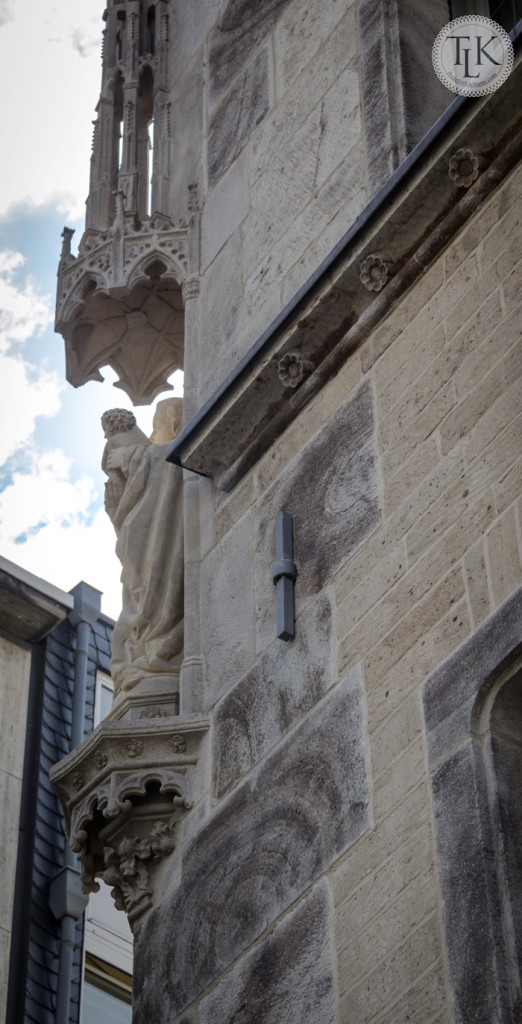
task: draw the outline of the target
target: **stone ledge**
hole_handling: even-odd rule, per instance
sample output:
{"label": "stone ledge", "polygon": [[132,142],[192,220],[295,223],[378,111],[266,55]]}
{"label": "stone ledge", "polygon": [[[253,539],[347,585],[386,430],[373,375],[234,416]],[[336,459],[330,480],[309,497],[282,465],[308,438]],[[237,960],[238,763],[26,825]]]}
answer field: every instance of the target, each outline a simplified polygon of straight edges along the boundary
{"label": "stone ledge", "polygon": [[[194,472],[214,477],[222,490],[230,491],[317,392],[334,375],[350,354],[358,348],[476,211],[481,207],[517,162],[522,152],[522,136],[517,130],[520,64],[501,89],[480,101],[457,103],[453,116],[447,112],[358,219],[327,260],[188,425],[171,446],[167,459]],[[471,150],[478,158],[478,176],[470,187],[461,186],[450,172],[450,160],[461,150]]]}

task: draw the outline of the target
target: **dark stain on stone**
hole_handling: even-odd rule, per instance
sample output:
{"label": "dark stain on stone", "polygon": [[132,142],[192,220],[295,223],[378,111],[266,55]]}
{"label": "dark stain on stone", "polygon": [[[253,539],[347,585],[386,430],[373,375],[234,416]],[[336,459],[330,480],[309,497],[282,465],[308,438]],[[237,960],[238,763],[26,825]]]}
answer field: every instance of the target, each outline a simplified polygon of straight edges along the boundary
{"label": "dark stain on stone", "polygon": [[280,15],[288,5],[291,0],[229,0],[218,23],[211,33],[209,41],[209,64],[211,96],[217,96],[227,88],[238,73],[250,59],[255,49],[272,29]]}
{"label": "dark stain on stone", "polygon": [[278,1024],[282,1021],[298,1020],[302,1024],[318,1024],[330,1024],[334,1019],[334,1006],[330,943],[328,934],[329,914],[327,886],[323,881],[315,891],[266,938],[261,947],[250,954],[218,984],[212,994],[201,1003],[201,1024],[215,1024],[215,1020],[246,1024]]}
{"label": "dark stain on stone", "polygon": [[332,683],[331,605],[326,595],[322,595],[300,619],[297,640],[290,646],[282,648],[281,641],[276,640],[254,666],[230,692],[219,706],[215,720],[213,761],[215,792],[221,797],[265,754],[277,743],[291,725],[298,721],[319,699]]}
{"label": "dark stain on stone", "polygon": [[352,672],[294,733],[285,747],[275,752],[261,768],[255,781],[247,781],[224,803],[184,853],[183,882],[175,894],[166,897],[163,906],[151,914],[136,936],[136,994],[134,1024],[167,1023],[178,1015],[252,943],[368,827],[368,799],[360,675]]}
{"label": "dark stain on stone", "polygon": [[237,156],[258,124],[262,121],[269,108],[269,87],[268,52],[265,47],[245,69],[210,119],[208,139],[208,170],[209,186],[212,188]]}
{"label": "dark stain on stone", "polygon": [[379,513],[371,387],[366,383],[332,416],[319,436],[308,444],[283,477],[273,485],[260,507],[258,548],[268,567],[273,557],[273,523],[278,510],[283,509],[294,517],[294,557],[298,567],[296,602],[320,590],[336,570],[379,524]]}

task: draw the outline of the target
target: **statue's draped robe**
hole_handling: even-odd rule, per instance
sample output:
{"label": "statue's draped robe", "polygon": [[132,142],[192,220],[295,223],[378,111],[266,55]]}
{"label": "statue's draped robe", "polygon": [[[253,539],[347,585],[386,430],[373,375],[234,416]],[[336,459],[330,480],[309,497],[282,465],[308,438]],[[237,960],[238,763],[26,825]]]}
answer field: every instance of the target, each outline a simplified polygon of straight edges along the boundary
{"label": "statue's draped robe", "polygon": [[113,632],[111,669],[116,693],[122,689],[129,689],[148,676],[171,676],[179,672],[183,650],[183,526],[182,469],[164,461],[168,445],[149,444],[125,445],[125,435],[119,434],[107,441],[104,460],[112,448],[119,448],[122,460],[121,471],[117,470],[118,482],[110,513],[117,535],[116,552],[122,564],[122,611]]}

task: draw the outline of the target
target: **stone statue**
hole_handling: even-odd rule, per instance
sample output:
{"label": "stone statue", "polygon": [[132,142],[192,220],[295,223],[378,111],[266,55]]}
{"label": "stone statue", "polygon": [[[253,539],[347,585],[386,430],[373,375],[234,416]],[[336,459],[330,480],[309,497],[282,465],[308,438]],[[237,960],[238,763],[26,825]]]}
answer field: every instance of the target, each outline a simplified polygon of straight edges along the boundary
{"label": "stone statue", "polygon": [[113,632],[111,671],[114,683],[114,695],[134,688],[177,693],[179,672],[183,651],[183,529],[182,470],[164,461],[168,443],[181,428],[182,399],[170,398],[158,403],[153,423],[153,431],[150,441],[137,425],[134,415],[127,410],[112,409],[102,415],[102,424],[107,442],[103,453],[102,466],[108,477],[105,493],[105,507],[117,534],[116,552],[122,564],[122,611]]}

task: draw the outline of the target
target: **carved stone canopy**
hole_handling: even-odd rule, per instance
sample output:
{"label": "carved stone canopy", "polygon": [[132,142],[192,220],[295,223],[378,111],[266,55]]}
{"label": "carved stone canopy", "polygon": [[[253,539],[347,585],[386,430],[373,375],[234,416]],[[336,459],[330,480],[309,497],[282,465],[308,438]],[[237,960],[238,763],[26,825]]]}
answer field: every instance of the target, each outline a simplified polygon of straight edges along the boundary
{"label": "carved stone canopy", "polygon": [[70,253],[71,231],[64,228],[62,253],[58,271],[57,303],[55,328],[65,339],[67,380],[76,387],[90,380],[103,380],[100,368],[108,364],[120,375],[116,385],[128,394],[135,405],[148,404],[161,392],[170,388],[166,378],[175,370],[183,367],[184,316],[181,286],[188,276],[189,264],[186,227],[175,228],[169,223],[152,219],[138,226],[123,219],[105,232],[90,231],[83,237],[77,258]]}
{"label": "carved stone canopy", "polygon": [[195,715],[182,718],[175,716],[149,718],[135,722],[105,720],[78,748],[51,770],[50,775],[64,808],[66,827],[72,848],[80,855],[83,892],[90,892],[99,889],[97,878],[103,878],[111,887],[117,908],[125,910],[132,925],[154,902],[155,880],[163,860],[174,851],[176,826],[184,811],[190,808],[198,795],[200,746],[210,724],[205,717]]}

